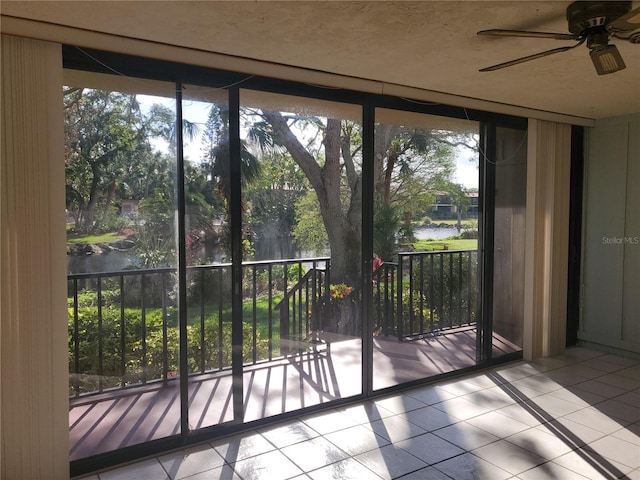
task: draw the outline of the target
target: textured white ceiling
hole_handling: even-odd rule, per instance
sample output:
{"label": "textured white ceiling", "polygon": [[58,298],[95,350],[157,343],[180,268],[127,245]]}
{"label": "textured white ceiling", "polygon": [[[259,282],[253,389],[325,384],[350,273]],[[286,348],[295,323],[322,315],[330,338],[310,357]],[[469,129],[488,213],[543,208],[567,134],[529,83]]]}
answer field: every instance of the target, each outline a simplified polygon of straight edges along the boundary
{"label": "textured white ceiling", "polygon": [[585,47],[494,72],[480,73],[479,68],[567,44],[548,39],[477,37],[476,31],[487,28],[528,29],[567,33],[565,14],[567,1],[421,1],[417,2],[295,1],[287,2],[259,1],[67,2],[22,2],[2,0],[2,14],[186,47],[352,76],[589,118],[599,118],[640,111],[640,46],[615,40],[628,69],[606,76],[597,76]]}

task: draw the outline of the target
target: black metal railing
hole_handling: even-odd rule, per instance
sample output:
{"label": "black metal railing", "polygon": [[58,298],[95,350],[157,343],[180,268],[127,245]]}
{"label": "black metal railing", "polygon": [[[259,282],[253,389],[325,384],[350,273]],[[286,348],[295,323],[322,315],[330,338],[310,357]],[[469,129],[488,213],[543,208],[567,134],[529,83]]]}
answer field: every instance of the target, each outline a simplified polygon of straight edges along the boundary
{"label": "black metal railing", "polygon": [[396,320],[396,333],[399,338],[413,337],[449,329],[475,324],[478,305],[477,251],[473,250],[450,251],[418,252],[402,253],[398,255],[396,286],[396,302],[398,314]]}
{"label": "black metal railing", "polygon": [[[176,268],[156,268],[152,269],[68,275],[68,290],[70,395],[75,397],[85,394],[161,382],[165,383],[178,375],[179,351]],[[319,295],[325,295],[329,257],[243,263],[243,357],[245,364],[254,364],[270,360],[289,352],[288,346],[282,351],[280,339],[301,338],[302,332],[310,332],[310,315],[317,306]],[[187,325],[189,374],[202,374],[229,369],[231,365],[231,263],[191,266],[187,268]],[[288,317],[283,321],[282,311],[287,311],[292,317]],[[279,313],[275,313],[276,307],[287,304]]]}
{"label": "black metal railing", "polygon": [[[68,275],[68,287],[70,396],[77,397],[86,394],[149,384],[165,384],[178,375],[179,349],[177,302],[177,273],[174,267]],[[327,314],[330,301],[330,259],[326,257],[243,263],[243,357],[245,364],[256,364],[297,352],[318,340],[322,331],[339,331],[335,310]],[[475,323],[477,304],[477,251],[440,251],[400,253],[397,262],[384,262],[373,274],[373,289],[375,334],[404,339]],[[187,267],[187,352],[189,376],[231,369],[231,263]]]}

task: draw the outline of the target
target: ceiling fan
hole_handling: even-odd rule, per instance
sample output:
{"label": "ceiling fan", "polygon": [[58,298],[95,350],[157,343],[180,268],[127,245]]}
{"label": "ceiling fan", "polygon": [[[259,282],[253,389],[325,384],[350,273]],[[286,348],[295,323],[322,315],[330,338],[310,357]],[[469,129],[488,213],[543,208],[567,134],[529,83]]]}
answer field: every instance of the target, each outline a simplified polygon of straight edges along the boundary
{"label": "ceiling fan", "polygon": [[590,51],[590,57],[599,75],[609,74],[627,68],[616,46],[608,43],[612,37],[640,45],[640,8],[632,9],[632,1],[597,1],[584,0],[572,2],[567,8],[566,15],[570,34],[517,30],[490,29],[477,32],[478,35],[508,36],[542,38],[578,42],[574,45],[556,48],[481,69],[480,72],[493,71],[558,53],[567,51],[586,43]]}

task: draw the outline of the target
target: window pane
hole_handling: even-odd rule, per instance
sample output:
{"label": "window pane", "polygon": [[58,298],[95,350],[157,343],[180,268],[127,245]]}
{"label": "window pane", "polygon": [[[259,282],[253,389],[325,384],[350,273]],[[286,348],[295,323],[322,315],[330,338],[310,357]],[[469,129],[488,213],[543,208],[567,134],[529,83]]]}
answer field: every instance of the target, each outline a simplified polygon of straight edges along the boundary
{"label": "window pane", "polygon": [[476,361],[476,319],[478,303],[477,279],[478,257],[478,125],[473,122],[406,112],[378,109],[376,113],[375,137],[373,306],[375,327],[374,331],[373,388],[380,389],[474,365]]}
{"label": "window pane", "polygon": [[229,224],[229,119],[227,90],[190,85],[184,85],[183,90],[183,131],[185,187],[185,226],[187,269],[187,331],[188,341],[187,358],[189,369],[189,429],[197,429],[233,420],[233,401],[231,369],[232,335],[231,310],[231,244]]}
{"label": "window pane", "polygon": [[526,177],[527,167],[527,131],[504,128],[497,128],[496,156],[494,252],[493,357],[521,350],[522,344],[524,309],[524,272],[525,238]]}
{"label": "window pane", "polygon": [[243,182],[243,251],[245,359],[246,419],[253,420],[361,393],[361,290],[360,279],[361,249],[361,107],[331,102],[249,91],[241,91],[242,178]]}
{"label": "window pane", "polygon": [[65,151],[67,219],[70,430],[72,460],[179,433],[178,361],[178,324],[176,290],[175,192],[176,162],[174,134],[175,115],[174,86],[152,81],[145,90],[145,83],[119,77],[67,71],[67,85],[63,91],[65,110]]}

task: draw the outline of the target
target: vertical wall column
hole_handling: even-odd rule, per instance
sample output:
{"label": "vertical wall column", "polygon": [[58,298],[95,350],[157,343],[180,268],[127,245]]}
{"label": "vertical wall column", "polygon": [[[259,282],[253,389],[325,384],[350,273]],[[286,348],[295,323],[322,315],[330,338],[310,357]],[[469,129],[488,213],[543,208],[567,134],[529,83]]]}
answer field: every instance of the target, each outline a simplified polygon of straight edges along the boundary
{"label": "vertical wall column", "polygon": [[1,103],[2,107],[0,190],[0,337],[1,477],[9,479],[63,479],[69,477],[68,394],[64,173],[61,45],[4,35],[2,39]]}
{"label": "vertical wall column", "polygon": [[526,224],[525,274],[525,308],[523,341],[524,358],[528,360],[560,353],[565,350],[566,338],[568,253],[571,133],[571,125],[530,119],[529,123]]}

